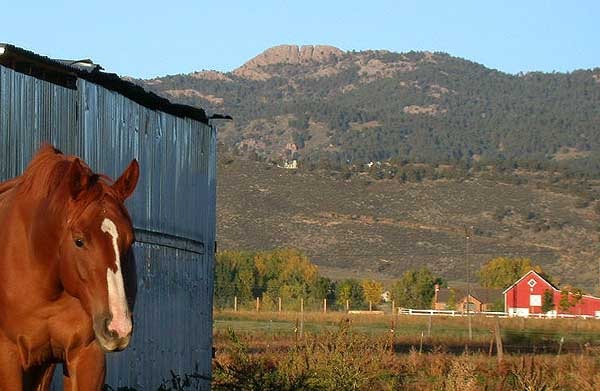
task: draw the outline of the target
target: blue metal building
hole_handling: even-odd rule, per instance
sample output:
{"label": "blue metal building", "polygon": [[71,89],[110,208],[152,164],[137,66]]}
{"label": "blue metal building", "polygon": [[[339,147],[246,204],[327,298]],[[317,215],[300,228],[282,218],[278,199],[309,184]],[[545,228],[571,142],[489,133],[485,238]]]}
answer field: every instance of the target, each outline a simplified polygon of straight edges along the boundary
{"label": "blue metal building", "polygon": [[[216,131],[202,109],[174,104],[113,74],[102,72],[100,67],[87,60],[75,62],[50,59],[10,45],[0,44],[0,181],[19,175],[42,142],[50,142],[66,153],[80,155],[93,170],[116,178],[133,158],[137,158],[142,169],[137,189],[127,205],[133,220],[137,239],[134,249],[136,260],[138,287],[134,316],[135,328],[132,343],[125,352],[108,354],[107,382],[112,388],[129,387],[140,390],[154,390],[174,374],[197,374],[198,389],[210,389],[212,349],[212,311],[215,238]],[[52,389],[60,389],[62,371],[58,368]]]}

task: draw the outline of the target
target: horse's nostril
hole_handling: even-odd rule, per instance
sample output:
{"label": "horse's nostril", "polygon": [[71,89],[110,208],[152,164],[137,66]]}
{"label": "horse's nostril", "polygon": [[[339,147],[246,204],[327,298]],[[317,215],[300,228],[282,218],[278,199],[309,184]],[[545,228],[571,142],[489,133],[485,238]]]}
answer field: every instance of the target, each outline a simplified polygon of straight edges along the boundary
{"label": "horse's nostril", "polygon": [[109,323],[107,329],[117,337],[124,338],[130,336],[132,332],[132,321],[130,317],[125,317],[121,318],[113,318]]}

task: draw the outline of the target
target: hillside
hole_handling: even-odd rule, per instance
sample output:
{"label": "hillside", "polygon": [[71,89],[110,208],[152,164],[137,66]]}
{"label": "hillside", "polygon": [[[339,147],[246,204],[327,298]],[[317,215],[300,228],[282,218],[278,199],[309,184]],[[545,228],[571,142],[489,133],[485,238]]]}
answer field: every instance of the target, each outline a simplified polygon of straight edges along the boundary
{"label": "hillside", "polygon": [[524,173],[514,173],[503,176],[487,173],[480,173],[456,180],[444,179],[402,183],[396,180],[376,180],[364,173],[347,180],[334,176],[328,171],[287,170],[269,164],[235,158],[222,160],[218,169],[218,238],[221,249],[263,249],[287,246],[299,248],[308,254],[324,274],[334,278],[371,276],[384,279],[396,278],[409,267],[427,266],[447,279],[465,281],[465,226],[473,226],[475,233],[471,244],[470,257],[473,270],[479,270],[481,263],[495,256],[529,256],[562,282],[593,288],[598,286],[598,239],[596,230],[600,223],[598,207],[593,203],[584,203],[579,196],[550,187],[550,178]]}
{"label": "hillside", "polygon": [[[397,277],[409,267],[425,265],[449,280],[464,281],[466,271],[464,226],[474,226],[470,258],[473,270],[494,256],[529,256],[559,280],[589,288],[597,288],[600,200],[600,69],[562,73],[509,75],[445,53],[372,51],[346,52],[330,46],[282,46],[270,48],[231,72],[205,71],[141,81],[146,87],[175,101],[205,107],[209,113],[230,113],[235,120],[220,124],[219,139],[221,149],[218,178],[218,236],[221,249],[260,249],[291,246],[304,250],[328,277],[371,276],[387,279]],[[300,170],[285,170],[271,163],[298,159]]]}
{"label": "hillside", "polygon": [[503,164],[560,168],[595,177],[600,171],[600,69],[561,73],[532,73],[512,75],[489,69],[479,64],[442,53],[417,52],[397,53],[382,51],[345,52],[331,46],[303,46],[281,45],[267,50],[232,72],[205,71],[141,81],[147,87],[175,101],[204,107],[210,112],[231,114],[235,120],[222,126],[219,138],[226,146],[273,160],[296,158],[304,165],[314,166],[325,160],[335,166],[381,160],[394,159],[425,163]]}

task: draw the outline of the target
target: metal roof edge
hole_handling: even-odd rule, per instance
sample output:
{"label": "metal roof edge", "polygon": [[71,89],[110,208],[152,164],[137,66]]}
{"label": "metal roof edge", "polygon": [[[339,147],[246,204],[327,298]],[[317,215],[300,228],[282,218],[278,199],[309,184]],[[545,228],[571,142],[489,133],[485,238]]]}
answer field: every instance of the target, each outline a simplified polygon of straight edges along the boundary
{"label": "metal roof edge", "polygon": [[[179,117],[192,119],[208,125],[210,120],[202,108],[173,103],[167,99],[145,89],[139,85],[123,79],[114,73],[102,72],[98,64],[85,70],[75,65],[78,61],[70,65],[64,60],[56,60],[10,44],[0,43],[0,64],[13,69],[9,61],[1,61],[9,57],[26,60],[34,64],[39,64],[51,68],[55,75],[59,74],[63,76],[65,84],[69,84],[69,79],[74,77],[86,80],[118,93],[149,109],[160,111]],[[44,79],[45,72],[31,76]],[[56,80],[46,79],[51,83]],[[27,74],[21,70],[17,71]]]}

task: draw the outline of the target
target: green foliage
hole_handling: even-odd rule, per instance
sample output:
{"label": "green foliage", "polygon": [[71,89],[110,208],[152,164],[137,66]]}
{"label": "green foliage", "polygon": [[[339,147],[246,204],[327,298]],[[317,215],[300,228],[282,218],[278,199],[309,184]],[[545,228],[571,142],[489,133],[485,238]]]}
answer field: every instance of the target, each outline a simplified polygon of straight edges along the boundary
{"label": "green foliage", "polygon": [[574,287],[570,286],[566,286],[561,289],[560,294],[559,308],[562,312],[571,313],[571,308],[577,306],[583,297],[583,291],[579,288]]}
{"label": "green foliage", "polygon": [[300,298],[304,298],[307,303],[319,301],[325,298],[332,298],[334,290],[333,283],[328,279],[319,276],[315,265],[310,262],[307,257],[297,250],[291,249],[275,249],[277,250],[255,252],[235,251],[222,251],[216,256],[215,275],[214,303],[217,308],[232,307],[233,297],[237,295],[239,303],[252,303],[256,297],[263,297],[263,307],[274,309],[279,297],[290,306],[299,305]]}
{"label": "green foliage", "polygon": [[393,298],[396,302],[397,306],[408,308],[417,308],[426,309],[431,308],[433,299],[435,292],[435,284],[443,285],[441,278],[434,276],[428,268],[424,267],[419,269],[412,269],[405,272],[400,279],[393,284],[391,292]]}
{"label": "green foliage", "polygon": [[230,329],[228,356],[227,360],[215,360],[212,389],[224,391],[240,391],[263,390],[269,391],[318,390],[354,390],[379,389],[385,385],[390,387],[397,386],[396,376],[385,365],[394,355],[391,351],[388,338],[375,339],[369,336],[353,333],[348,319],[341,321],[337,330],[327,332],[322,335],[316,335],[299,342],[284,355],[277,358],[266,355],[250,355],[247,348]]}
{"label": "green foliage", "polygon": [[295,118],[288,121],[289,126],[296,129],[300,130],[304,130],[308,129],[309,125],[309,121],[310,117],[306,114],[304,113],[300,113],[302,114],[298,114]]}
{"label": "green foliage", "polygon": [[347,299],[349,302],[350,308],[355,309],[365,308],[365,297],[363,288],[359,281],[352,279],[347,279],[342,281],[337,285],[336,294],[336,302],[340,308],[345,308]]}
{"label": "green foliage", "polygon": [[572,301],[570,299],[570,294],[568,290],[564,288],[560,290],[560,293],[559,308],[561,312],[570,312],[570,310],[573,305]]}
{"label": "green foliage", "polygon": [[488,261],[487,263],[482,266],[479,274],[479,278],[481,286],[489,288],[496,288],[505,289],[511,285],[525,274],[531,270],[534,270],[545,277],[541,268],[539,265],[533,265],[531,259],[527,258],[516,258],[498,257]]}
{"label": "green foliage", "polygon": [[335,299],[336,285],[333,281],[325,277],[319,276],[317,280],[312,294],[315,299],[319,300],[327,299],[329,303]]}
{"label": "green foliage", "polygon": [[489,311],[503,312],[505,310],[505,306],[504,299],[505,298],[501,297],[496,300],[492,302],[490,308],[489,306]]}
{"label": "green foliage", "polygon": [[215,360],[212,389],[226,391],[256,391],[260,390],[273,391],[289,391],[310,389],[308,384],[309,374],[307,368],[295,367],[296,371],[288,371],[283,364],[279,367],[266,356],[253,356],[248,353],[247,346],[240,341],[233,330],[229,329],[230,348],[228,350],[231,359],[225,364]]}
{"label": "green foliage", "polygon": [[555,310],[554,297],[554,293],[550,290],[548,289],[544,291],[542,299],[542,312],[545,313]]}
{"label": "green foliage", "polygon": [[382,283],[378,281],[372,280],[363,280],[361,284],[363,288],[365,300],[366,302],[370,302],[374,305],[378,305],[382,300],[382,295],[384,288]]}

